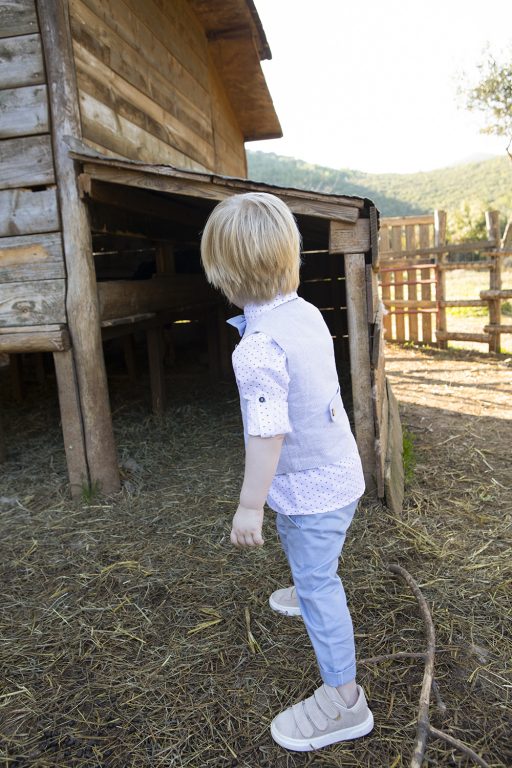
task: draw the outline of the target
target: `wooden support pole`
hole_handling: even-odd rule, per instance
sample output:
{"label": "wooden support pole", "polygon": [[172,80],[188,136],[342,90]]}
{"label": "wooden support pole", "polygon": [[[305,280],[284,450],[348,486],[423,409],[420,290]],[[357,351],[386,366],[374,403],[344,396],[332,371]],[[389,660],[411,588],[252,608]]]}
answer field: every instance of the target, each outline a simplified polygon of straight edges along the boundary
{"label": "wooden support pole", "polygon": [[62,223],[64,252],[67,271],[67,289],[66,308],[78,386],[78,393],[84,433],[89,476],[86,480],[107,494],[120,489],[120,482],[101,339],[99,310],[88,213],[84,202],[80,199],[75,165],[68,152],[64,137],[69,136],[81,139],[81,129],[78,96],[70,31],[67,0],[37,0],[37,4],[46,68],[52,129],[52,140]]}
{"label": "wooden support pole", "polygon": [[[436,336],[437,344],[440,349],[446,349],[448,345],[447,341],[443,339],[437,338],[437,331],[445,332],[447,330],[446,311],[446,305],[442,303],[446,301],[446,271],[438,268],[441,265],[445,264],[447,259],[447,254],[440,252],[437,257],[436,264],[437,264],[436,273],[437,282],[436,286],[438,307],[436,326]],[[434,246],[440,246],[446,244],[446,229],[447,219],[446,212],[441,210],[434,210]]]}
{"label": "wooden support pole", "polygon": [[16,402],[21,403],[23,400],[23,371],[22,358],[21,354],[10,354],[9,359],[9,371],[12,395]]}
{"label": "wooden support pole", "polygon": [[374,490],[376,482],[375,433],[372,402],[372,391],[370,365],[369,330],[367,312],[365,254],[346,254],[344,258],[345,264],[347,313],[348,319],[350,360],[356,439],[363,466],[367,490]]}
{"label": "wooden support pole", "polygon": [[86,444],[83,426],[75,364],[72,351],[68,350],[53,353],[60,407],[63,437],[72,497],[78,497],[90,481],[86,455]]}
{"label": "wooden support pole", "polygon": [[[495,329],[489,332],[489,352],[499,353],[501,348],[501,336],[500,331],[496,329],[501,323],[501,302],[500,298],[488,299],[489,313],[489,327],[495,327]],[[485,215],[486,217],[486,226],[488,239],[494,241],[498,250],[500,246],[500,236],[499,211],[487,211]],[[490,271],[490,281],[489,286],[490,290],[499,290],[502,288],[501,267],[501,259],[500,255],[496,253],[491,256],[492,265]]]}
{"label": "wooden support pole", "polygon": [[163,359],[162,326],[157,326],[146,330],[147,341],[149,368],[153,413],[160,416],[164,413],[166,404],[165,375],[164,377]]}
{"label": "wooden support pole", "polygon": [[6,458],[5,437],[2,420],[2,415],[0,410],[0,463],[5,462]]}
{"label": "wooden support pole", "polygon": [[[407,286],[407,300],[410,306],[411,301],[417,301],[418,297],[417,271],[414,266],[407,270],[407,280],[409,284]],[[419,339],[418,334],[418,314],[411,313],[408,318],[409,328],[409,332],[408,336],[409,340],[417,343]],[[406,246],[407,250],[416,248],[416,233],[414,225],[406,224],[405,228],[406,242]]]}
{"label": "wooden support pole", "polygon": [[[424,313],[421,318],[422,334],[422,339],[423,343],[432,344],[432,315],[429,313]],[[420,248],[428,248],[431,244],[430,234],[431,232],[431,225],[419,224],[419,244]],[[423,283],[421,286],[421,300],[432,301],[432,285],[429,283]],[[432,268],[435,277],[435,266],[432,264]]]}
{"label": "wooden support pole", "polygon": [[[391,247],[396,254],[403,250],[402,235],[402,225],[391,227]],[[404,299],[404,293],[403,289],[404,281],[404,273],[401,269],[397,269],[394,274],[394,297],[399,300]],[[395,316],[396,336],[396,340],[403,343],[406,339],[405,326],[405,317],[403,314]]]}

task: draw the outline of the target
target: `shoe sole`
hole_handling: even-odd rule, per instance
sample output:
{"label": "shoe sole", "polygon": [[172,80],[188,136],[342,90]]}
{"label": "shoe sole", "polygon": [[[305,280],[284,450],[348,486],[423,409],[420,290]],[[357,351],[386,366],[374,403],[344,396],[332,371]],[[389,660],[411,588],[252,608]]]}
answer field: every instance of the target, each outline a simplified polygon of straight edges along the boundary
{"label": "shoe sole", "polygon": [[364,722],[359,725],[337,731],[331,732],[322,736],[314,737],[310,739],[294,739],[281,734],[276,728],[273,721],[271,724],[271,733],[272,737],[276,743],[285,748],[292,751],[314,751],[333,744],[362,737],[371,732],[374,726],[374,720],[372,712],[370,710],[368,716]]}
{"label": "shoe sole", "polygon": [[286,607],[274,601],[272,595],[269,598],[269,604],[272,610],[283,615],[290,616],[301,616],[300,607]]}

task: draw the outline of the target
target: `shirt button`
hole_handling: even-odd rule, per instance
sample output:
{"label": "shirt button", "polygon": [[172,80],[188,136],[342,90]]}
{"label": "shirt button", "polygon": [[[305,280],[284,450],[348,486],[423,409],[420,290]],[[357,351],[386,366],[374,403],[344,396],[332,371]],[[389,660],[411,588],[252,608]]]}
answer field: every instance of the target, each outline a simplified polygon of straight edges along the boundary
{"label": "shirt button", "polygon": [[265,402],[265,397],[261,396],[259,398],[259,402],[261,403]]}

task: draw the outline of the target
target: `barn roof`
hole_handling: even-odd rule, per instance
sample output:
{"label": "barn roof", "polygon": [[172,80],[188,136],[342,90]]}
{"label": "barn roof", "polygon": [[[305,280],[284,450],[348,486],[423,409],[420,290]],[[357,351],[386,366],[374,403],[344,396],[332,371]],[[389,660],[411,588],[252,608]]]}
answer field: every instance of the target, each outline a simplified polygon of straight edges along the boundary
{"label": "barn roof", "polygon": [[188,0],[205,30],[214,63],[221,77],[229,99],[237,116],[244,139],[248,141],[257,139],[278,138],[282,136],[282,130],[259,61],[272,58],[270,48],[253,0]]}
{"label": "barn roof", "polygon": [[151,164],[100,153],[78,140],[68,136],[65,139],[72,157],[83,164],[85,175],[100,181],[105,181],[138,188],[184,195],[215,201],[219,201],[232,194],[251,191],[266,191],[284,198],[293,212],[323,219],[354,223],[359,217],[359,211],[372,202],[365,198],[279,186],[249,179],[226,176],[204,171],[192,171],[161,164]]}

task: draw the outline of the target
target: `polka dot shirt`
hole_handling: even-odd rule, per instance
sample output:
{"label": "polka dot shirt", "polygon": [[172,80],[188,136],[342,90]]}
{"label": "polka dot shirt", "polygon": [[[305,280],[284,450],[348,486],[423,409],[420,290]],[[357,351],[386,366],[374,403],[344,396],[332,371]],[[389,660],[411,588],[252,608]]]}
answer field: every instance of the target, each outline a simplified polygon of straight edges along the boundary
{"label": "polka dot shirt", "polygon": [[[268,437],[292,432],[288,414],[288,386],[290,380],[285,352],[274,340],[264,333],[254,333],[241,339],[233,354],[233,366],[241,398],[247,399],[247,425],[249,435]],[[359,454],[355,451],[335,464],[275,476],[270,487],[267,503],[274,511],[288,515],[296,515],[329,512],[348,505],[361,496],[364,491],[364,480]],[[252,320],[282,303],[298,297],[295,292],[284,296],[279,295],[272,301],[244,306],[244,314],[247,321]]]}

